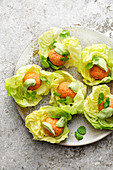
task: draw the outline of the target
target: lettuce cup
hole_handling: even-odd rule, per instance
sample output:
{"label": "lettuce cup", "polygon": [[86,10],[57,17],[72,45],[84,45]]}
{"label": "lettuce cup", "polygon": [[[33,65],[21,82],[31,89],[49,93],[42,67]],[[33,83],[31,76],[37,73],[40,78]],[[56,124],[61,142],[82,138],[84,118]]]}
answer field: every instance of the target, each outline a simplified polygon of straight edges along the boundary
{"label": "lettuce cup", "polygon": [[60,107],[64,110],[70,112],[73,116],[73,114],[82,113],[84,112],[84,100],[86,93],[86,87],[83,83],[79,81],[74,79],[70,74],[65,71],[58,70],[60,71],[54,71],[54,80],[51,85],[51,95],[49,103],[50,104],[54,106]]}
{"label": "lettuce cup", "polygon": [[80,72],[84,79],[83,80],[86,84],[91,86],[96,85],[102,83],[107,83],[113,80],[113,53],[112,49],[108,46],[104,44],[94,44],[91,46],[89,46],[84,49],[81,54],[81,58],[80,62],[78,66],[78,71]]}
{"label": "lettuce cup", "polygon": [[50,89],[50,85],[53,79],[53,74],[49,72],[45,71],[44,71],[37,65],[27,65],[20,68],[19,69],[16,73],[17,74],[11,77],[6,79],[5,83],[8,94],[8,96],[9,96],[13,97],[15,101],[19,106],[23,107],[27,107],[34,106],[38,104],[42,98],[43,95],[47,95],[48,94]]}
{"label": "lettuce cup", "polygon": [[72,118],[70,114],[69,113],[64,111],[60,108],[59,107],[47,106],[43,106],[45,107],[41,107],[38,111],[34,111],[26,117],[25,122],[25,126],[29,129],[33,136],[34,141],[35,140],[46,141],[52,143],[58,143],[64,140],[69,137],[68,136],[69,130],[67,126],[67,122]]}
{"label": "lettuce cup", "polygon": [[113,95],[110,94],[110,88],[106,85],[100,85],[98,86],[94,86],[91,94],[85,99],[84,106],[84,113],[87,120],[91,123],[94,128],[99,129],[104,129],[113,130]]}
{"label": "lettuce cup", "polygon": [[81,47],[79,44],[78,39],[73,36],[74,37],[70,37],[70,33],[68,30],[64,30],[60,28],[50,28],[49,31],[46,32],[40,36],[38,40],[39,48],[39,54],[42,65],[46,68],[52,67],[54,69],[59,69],[64,66],[67,68],[73,65],[76,66],[78,64],[81,53]]}

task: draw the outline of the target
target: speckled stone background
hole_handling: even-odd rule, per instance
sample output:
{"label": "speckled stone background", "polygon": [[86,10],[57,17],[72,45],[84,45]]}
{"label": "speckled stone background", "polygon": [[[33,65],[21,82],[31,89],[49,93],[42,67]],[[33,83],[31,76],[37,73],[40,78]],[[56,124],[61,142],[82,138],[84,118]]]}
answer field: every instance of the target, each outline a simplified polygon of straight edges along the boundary
{"label": "speckled stone background", "polygon": [[32,141],[32,137],[24,126],[24,123],[17,111],[16,106],[12,98],[8,97],[5,89],[4,80],[8,77],[13,75],[16,63],[18,61],[19,57],[25,48],[30,42],[33,39],[38,35],[39,31],[43,32],[52,26],[63,27],[61,26],[79,25],[88,27],[101,32],[105,34],[111,38],[113,38],[113,0],[10,0],[0,0],[0,68],[0,134],[0,170],[113,170],[113,133],[104,139],[91,145],[79,147],[66,147],[42,142]]}

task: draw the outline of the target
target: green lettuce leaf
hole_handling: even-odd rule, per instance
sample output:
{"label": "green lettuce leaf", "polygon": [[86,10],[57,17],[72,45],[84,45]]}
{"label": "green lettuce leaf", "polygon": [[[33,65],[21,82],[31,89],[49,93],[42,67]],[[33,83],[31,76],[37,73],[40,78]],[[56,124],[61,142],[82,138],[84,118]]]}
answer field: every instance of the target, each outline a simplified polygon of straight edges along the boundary
{"label": "green lettuce leaf", "polygon": [[[46,68],[50,67],[50,66],[54,69],[58,69],[64,66],[67,68],[73,65],[76,66],[79,62],[81,54],[81,46],[80,46],[77,38],[73,37],[69,37],[69,31],[63,30],[59,28],[57,28],[53,27],[55,28],[50,28],[49,31],[46,32],[40,36],[38,40],[39,48],[39,54],[42,65]],[[62,44],[69,53],[67,54],[71,54],[69,56],[69,60],[66,61],[65,64],[59,67],[55,66],[54,68],[52,64],[52,63],[49,62],[48,57],[49,52],[52,47],[54,47],[55,42],[56,43],[58,43]]]}
{"label": "green lettuce leaf", "polygon": [[[74,114],[79,113],[83,113],[84,111],[84,100],[86,93],[86,86],[82,83],[79,81],[74,79],[70,74],[65,71],[55,71],[54,74],[54,80],[51,85],[51,95],[49,103],[50,104],[54,106],[61,107],[64,111],[68,112],[73,115]],[[78,91],[76,95],[73,99],[73,100],[71,99],[70,101],[70,97],[65,99],[64,98],[60,98],[60,96],[58,95],[54,95],[57,94],[57,89],[60,83],[65,82],[63,81],[74,82],[77,84],[77,87],[76,91],[78,88]]]}
{"label": "green lettuce leaf", "polygon": [[71,115],[70,114],[65,112],[61,109],[57,107],[47,106],[43,106],[45,107],[41,107],[38,111],[34,111],[26,117],[25,124],[25,126],[29,129],[33,136],[34,141],[35,140],[46,141],[52,143],[58,143],[64,140],[69,137],[68,136],[69,130],[67,126],[67,122],[65,125],[63,129],[63,131],[59,136],[55,137],[50,136],[47,134],[46,134],[42,125],[42,122],[45,122],[46,118],[49,117],[57,118],[61,118],[62,116],[67,118],[69,120],[71,119]]}
{"label": "green lettuce leaf", "polygon": [[[94,44],[91,46],[89,46],[84,49],[81,54],[81,59],[77,67],[78,67],[78,71],[80,72],[84,79],[83,80],[86,84],[91,86],[96,85],[102,83],[107,83],[111,81],[112,79],[113,81],[113,53],[112,49],[108,46],[104,44]],[[97,56],[105,60],[106,61],[110,71],[110,74],[108,76],[101,80],[96,80],[92,77],[91,77],[89,68],[90,69],[92,66],[92,61],[95,56]]]}
{"label": "green lettuce leaf", "polygon": [[107,107],[109,108],[103,109],[97,114],[97,118],[104,119],[110,118],[113,114],[113,108]]}
{"label": "green lettuce leaf", "polygon": [[[44,71],[37,65],[29,65],[22,67],[15,73],[17,74],[11,77],[6,79],[5,84],[8,93],[8,97],[9,96],[13,97],[15,101],[19,106],[24,107],[34,106],[38,104],[42,98],[43,95],[47,95],[48,94],[50,89],[50,85],[53,79],[53,73],[51,73]],[[29,90],[25,93],[21,90],[23,85],[23,79],[24,75],[28,72],[35,72],[39,74],[40,76],[45,77],[46,81],[42,81],[41,86],[36,90],[35,91]],[[50,82],[50,84],[47,83]]]}
{"label": "green lettuce leaf", "polygon": [[[113,99],[113,95],[110,94],[110,90],[108,86],[106,85],[101,85],[93,87],[92,93],[88,96],[87,97],[85,100],[84,105],[84,113],[87,120],[91,123],[94,128],[99,129],[106,129],[113,130],[113,116],[110,117],[111,114],[112,112],[110,111],[111,113],[109,113],[108,114],[109,110],[107,107],[107,109],[103,109],[100,111],[99,112],[98,105],[99,94],[103,93],[105,97],[108,97]],[[111,111],[112,109],[110,108]],[[105,115],[106,114],[108,115]]]}

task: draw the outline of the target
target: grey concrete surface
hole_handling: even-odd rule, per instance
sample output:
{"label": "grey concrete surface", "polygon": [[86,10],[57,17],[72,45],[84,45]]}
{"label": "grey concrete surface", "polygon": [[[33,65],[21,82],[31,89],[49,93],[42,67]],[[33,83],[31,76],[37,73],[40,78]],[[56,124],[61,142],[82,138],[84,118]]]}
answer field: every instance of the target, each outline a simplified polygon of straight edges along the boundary
{"label": "grey concrete surface", "polygon": [[34,141],[33,142],[32,137],[24,126],[24,123],[17,111],[16,106],[12,98],[8,97],[5,89],[4,80],[8,77],[12,76],[14,72],[15,66],[22,52],[29,43],[33,39],[37,36],[39,31],[43,32],[52,26],[62,27],[63,26],[77,25],[86,26],[92,28],[101,32],[105,34],[111,38],[113,38],[113,0],[10,0],[0,0],[0,106],[0,152],[0,170],[113,170],[113,133],[107,137],[100,141],[93,144],[87,146],[77,147],[65,147],[42,142]]}

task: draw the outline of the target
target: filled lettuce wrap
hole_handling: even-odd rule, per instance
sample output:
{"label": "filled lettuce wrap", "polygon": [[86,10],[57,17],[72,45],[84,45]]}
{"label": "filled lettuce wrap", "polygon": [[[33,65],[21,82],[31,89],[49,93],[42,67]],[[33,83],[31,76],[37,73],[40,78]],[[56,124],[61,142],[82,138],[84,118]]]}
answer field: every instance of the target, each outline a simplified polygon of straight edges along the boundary
{"label": "filled lettuce wrap", "polygon": [[78,71],[80,72],[84,79],[83,80],[86,84],[91,86],[96,85],[102,83],[107,83],[113,80],[113,53],[112,48],[104,44],[94,44],[91,46],[89,46],[84,49],[81,54],[81,59],[78,66]]}
{"label": "filled lettuce wrap", "polygon": [[59,70],[54,72],[54,80],[51,85],[51,95],[49,103],[50,104],[54,106],[58,106],[62,108],[63,110],[68,111],[71,113],[69,114],[83,113],[84,111],[84,104],[83,106],[85,96],[86,94],[86,86],[81,82],[73,78],[68,72]]}
{"label": "filled lettuce wrap", "polygon": [[73,65],[76,66],[77,66],[78,63],[81,55],[81,47],[79,44],[79,43],[78,39],[73,36],[74,37],[70,37],[70,33],[68,30],[64,30],[60,28],[57,28],[53,27],[55,28],[50,28],[49,31],[46,32],[40,36],[38,40],[39,48],[39,54],[42,65],[46,68],[52,67],[54,69],[58,69],[64,66],[67,68]]}
{"label": "filled lettuce wrap", "polygon": [[46,141],[52,143],[58,143],[64,140],[69,137],[68,136],[69,130],[67,126],[67,122],[72,118],[70,114],[69,113],[64,111],[60,108],[59,107],[47,106],[43,106],[45,107],[41,107],[38,111],[34,111],[26,117],[25,122],[25,126],[29,129],[33,136],[34,141],[35,140]]}
{"label": "filled lettuce wrap", "polygon": [[47,95],[48,94],[50,89],[50,85],[53,80],[53,73],[47,72],[48,71],[44,71],[37,65],[27,65],[20,68],[19,69],[14,76],[11,77],[6,79],[5,84],[8,93],[8,97],[9,96],[13,97],[15,101],[19,106],[24,107],[34,106],[38,104],[42,98],[43,95]]}
{"label": "filled lettuce wrap", "polygon": [[110,94],[110,88],[106,85],[101,85],[97,86],[94,86],[91,94],[85,99],[84,106],[84,112],[86,119],[95,127],[93,128],[100,129],[106,129],[113,130],[113,95]]}

